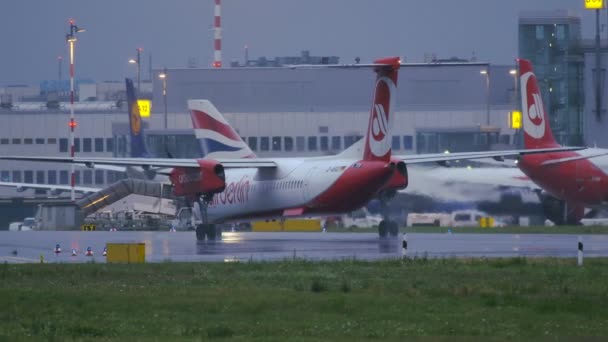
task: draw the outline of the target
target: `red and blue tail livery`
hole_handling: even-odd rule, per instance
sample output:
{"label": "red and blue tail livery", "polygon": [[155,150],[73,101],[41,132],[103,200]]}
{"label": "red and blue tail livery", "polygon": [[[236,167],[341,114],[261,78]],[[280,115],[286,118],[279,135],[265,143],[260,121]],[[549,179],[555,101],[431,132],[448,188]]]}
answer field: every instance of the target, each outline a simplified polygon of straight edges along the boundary
{"label": "red and blue tail livery", "polygon": [[188,107],[190,111],[195,134],[201,148],[202,154],[205,158],[252,158],[256,156],[246,143],[240,137],[211,102],[207,100],[188,100]]}

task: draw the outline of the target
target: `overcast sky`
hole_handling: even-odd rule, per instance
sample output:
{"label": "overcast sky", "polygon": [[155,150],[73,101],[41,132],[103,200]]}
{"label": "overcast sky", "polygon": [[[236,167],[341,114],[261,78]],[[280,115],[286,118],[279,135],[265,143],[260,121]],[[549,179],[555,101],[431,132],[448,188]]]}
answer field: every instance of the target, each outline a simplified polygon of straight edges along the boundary
{"label": "overcast sky", "polygon": [[[470,58],[474,52],[478,59],[497,64],[510,64],[517,55],[517,18],[520,10],[543,9],[569,9],[583,15],[583,36],[593,38],[595,22],[593,14],[583,9],[583,0],[286,0],[223,0],[222,14],[223,34],[223,60],[226,65],[232,60],[244,60],[243,46],[249,44],[249,58],[299,55],[301,50],[310,50],[312,55],[338,55],[342,62],[352,62],[357,55],[364,63],[377,57],[393,55],[405,56],[409,62],[423,61],[425,55],[434,53],[441,58],[456,56]],[[68,19],[72,18],[88,31],[78,35],[76,51],[76,77],[102,80],[119,80],[126,76],[133,76],[136,68],[126,62],[134,56],[136,47],[144,48],[142,73],[147,76],[148,54],[152,54],[154,67],[185,67],[189,58],[195,58],[200,66],[210,65],[213,54],[212,30],[215,0],[3,0],[0,18],[3,46],[0,52],[0,85],[15,84],[38,84],[41,80],[58,79],[57,55],[67,56],[66,34],[68,30]],[[67,57],[63,74],[67,76]],[[602,23],[607,20],[603,12]]]}

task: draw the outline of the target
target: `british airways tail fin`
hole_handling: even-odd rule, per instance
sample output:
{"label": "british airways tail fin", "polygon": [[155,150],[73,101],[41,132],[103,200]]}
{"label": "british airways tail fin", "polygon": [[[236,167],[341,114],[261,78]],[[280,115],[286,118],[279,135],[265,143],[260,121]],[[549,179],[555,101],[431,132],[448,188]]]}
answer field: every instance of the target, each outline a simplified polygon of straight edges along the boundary
{"label": "british airways tail fin", "polygon": [[138,158],[150,157],[146,144],[143,126],[135,93],[135,89],[132,80],[128,78],[125,79],[126,85],[127,103],[128,107],[130,130],[131,157]]}
{"label": "british airways tail fin", "polygon": [[392,135],[393,111],[395,107],[396,100],[398,71],[400,66],[400,57],[390,57],[377,60],[373,63],[383,65],[374,68],[377,74],[373,99],[367,131],[365,138],[365,142],[363,154],[363,160],[389,161],[391,157],[391,143]]}
{"label": "british airways tail fin", "polygon": [[208,158],[256,158],[255,154],[230,125],[212,103],[207,100],[188,100],[188,107],[190,111],[195,135],[200,145],[203,157]]}
{"label": "british airways tail fin", "polygon": [[520,75],[521,95],[521,103],[524,134],[524,144],[526,149],[559,147],[560,145],[555,140],[550,126],[549,119],[545,109],[535,75],[530,61],[523,59],[518,59]]}

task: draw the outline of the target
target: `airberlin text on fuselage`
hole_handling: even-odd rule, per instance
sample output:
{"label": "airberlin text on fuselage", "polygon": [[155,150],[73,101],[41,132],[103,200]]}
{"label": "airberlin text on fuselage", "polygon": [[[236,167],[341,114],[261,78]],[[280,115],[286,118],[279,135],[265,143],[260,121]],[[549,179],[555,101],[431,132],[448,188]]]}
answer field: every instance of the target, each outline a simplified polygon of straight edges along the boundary
{"label": "airberlin text on fuselage", "polygon": [[239,204],[247,202],[250,188],[250,182],[248,176],[244,176],[237,182],[231,182],[228,184],[223,192],[215,194],[213,200],[210,204],[212,206],[222,204]]}

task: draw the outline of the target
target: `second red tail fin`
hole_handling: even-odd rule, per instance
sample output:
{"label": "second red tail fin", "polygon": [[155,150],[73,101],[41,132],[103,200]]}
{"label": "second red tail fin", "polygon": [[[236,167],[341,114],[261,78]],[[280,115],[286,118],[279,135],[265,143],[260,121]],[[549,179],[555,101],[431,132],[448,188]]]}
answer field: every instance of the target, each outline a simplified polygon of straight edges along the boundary
{"label": "second red tail fin", "polygon": [[561,146],[554,139],[549,122],[549,118],[545,110],[540,91],[538,87],[537,80],[530,61],[523,59],[518,59],[520,75],[521,95],[521,103],[524,134],[524,144],[526,149],[537,148],[548,148]]}

